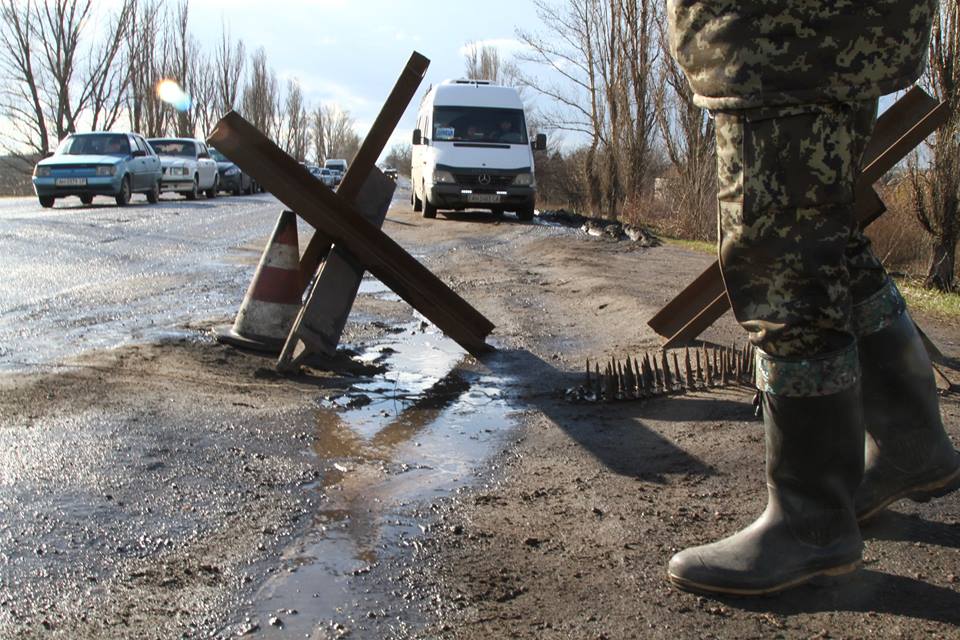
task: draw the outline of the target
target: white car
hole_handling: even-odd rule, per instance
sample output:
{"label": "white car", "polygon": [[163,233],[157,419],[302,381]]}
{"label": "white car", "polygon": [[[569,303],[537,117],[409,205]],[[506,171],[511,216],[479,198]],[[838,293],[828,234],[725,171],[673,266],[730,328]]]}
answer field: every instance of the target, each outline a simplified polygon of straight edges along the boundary
{"label": "white car", "polygon": [[309,170],[312,175],[319,180],[326,186],[332,188],[335,186],[335,179],[333,174],[329,169],[317,167],[311,167]]}
{"label": "white car", "polygon": [[189,200],[195,200],[201,191],[209,198],[216,197],[219,187],[219,175],[217,162],[212,158],[206,145],[201,141],[189,138],[156,138],[147,140],[160,158],[163,171],[160,184],[161,192],[176,192],[182,194]]}

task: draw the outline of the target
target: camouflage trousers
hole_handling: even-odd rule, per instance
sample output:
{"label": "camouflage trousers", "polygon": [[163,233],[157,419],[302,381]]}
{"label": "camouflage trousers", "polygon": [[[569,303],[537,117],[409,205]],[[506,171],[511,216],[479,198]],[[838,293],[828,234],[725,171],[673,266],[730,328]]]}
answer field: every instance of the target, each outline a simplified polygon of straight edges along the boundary
{"label": "camouflage trousers", "polygon": [[716,112],[719,218],[719,253],[721,269],[734,314],[758,350],[758,386],[767,392],[798,396],[833,394],[855,384],[859,377],[854,306],[879,297],[889,284],[885,271],[855,221],[853,213],[854,191],[862,154],[876,119],[876,99],[857,102],[813,104]]}

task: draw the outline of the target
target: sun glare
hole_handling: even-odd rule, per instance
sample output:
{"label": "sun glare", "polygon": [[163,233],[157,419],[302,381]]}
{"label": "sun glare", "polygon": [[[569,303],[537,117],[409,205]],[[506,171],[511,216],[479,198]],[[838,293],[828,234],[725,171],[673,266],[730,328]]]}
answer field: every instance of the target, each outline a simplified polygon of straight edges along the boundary
{"label": "sun glare", "polygon": [[185,111],[189,109],[192,103],[191,97],[174,80],[166,79],[160,81],[156,88],[157,96],[163,101],[169,104],[179,111]]}

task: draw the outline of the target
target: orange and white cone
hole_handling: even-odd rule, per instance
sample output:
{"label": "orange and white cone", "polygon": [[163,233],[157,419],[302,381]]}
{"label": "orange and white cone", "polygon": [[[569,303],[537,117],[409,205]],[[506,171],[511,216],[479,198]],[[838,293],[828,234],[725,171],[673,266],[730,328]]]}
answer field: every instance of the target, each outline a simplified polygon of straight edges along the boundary
{"label": "orange and white cone", "polygon": [[271,238],[264,252],[232,327],[221,327],[213,330],[218,341],[245,348],[277,353],[281,350],[301,306],[303,287],[299,266],[299,253],[296,216],[292,211],[284,211],[280,216]]}

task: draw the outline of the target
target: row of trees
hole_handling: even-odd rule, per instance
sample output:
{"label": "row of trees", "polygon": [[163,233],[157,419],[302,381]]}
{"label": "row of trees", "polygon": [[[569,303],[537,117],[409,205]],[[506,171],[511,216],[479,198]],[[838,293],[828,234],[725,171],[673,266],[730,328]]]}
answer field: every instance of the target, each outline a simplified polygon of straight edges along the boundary
{"label": "row of trees", "polygon": [[[323,161],[327,157],[352,158],[360,144],[351,115],[334,104],[309,105],[296,78],[281,83],[261,48],[249,55],[242,40],[233,38],[225,24],[215,47],[205,47],[189,30],[189,0],[173,3],[160,0],[123,0],[117,8],[103,15],[95,0],[0,0],[0,72],[5,83],[0,91],[0,109],[7,122],[6,151],[23,160],[22,169],[32,168],[32,160],[51,151],[64,136],[75,131],[129,128],[149,136],[203,136],[227,110],[235,109],[279,142],[288,153],[301,160]],[[164,79],[174,79],[192,99],[177,110],[159,99],[156,87]]]}

